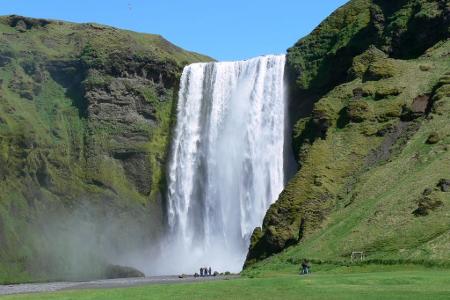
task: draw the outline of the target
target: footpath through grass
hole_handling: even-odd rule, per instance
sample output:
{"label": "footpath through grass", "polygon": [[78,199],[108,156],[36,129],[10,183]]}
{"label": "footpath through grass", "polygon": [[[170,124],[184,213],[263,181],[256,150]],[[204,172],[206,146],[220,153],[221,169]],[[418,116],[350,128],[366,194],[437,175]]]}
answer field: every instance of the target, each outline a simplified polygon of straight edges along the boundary
{"label": "footpath through grass", "polygon": [[116,300],[131,299],[135,300],[154,299],[254,299],[260,300],[265,299],[409,299],[450,299],[450,270],[435,269],[417,270],[384,270],[377,272],[369,272],[362,270],[356,270],[356,273],[336,272],[317,273],[306,276],[300,276],[292,274],[280,274],[265,278],[244,278],[210,282],[206,282],[186,284],[154,285],[126,288],[69,291],[40,294],[17,295],[0,297],[3,300],[50,300],[54,299],[63,300]]}

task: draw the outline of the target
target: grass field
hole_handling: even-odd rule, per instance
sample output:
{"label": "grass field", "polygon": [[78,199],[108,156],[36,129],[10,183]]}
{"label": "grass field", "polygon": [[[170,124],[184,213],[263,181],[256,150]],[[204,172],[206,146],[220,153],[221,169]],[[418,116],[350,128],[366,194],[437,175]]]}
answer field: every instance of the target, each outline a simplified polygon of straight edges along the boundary
{"label": "grass field", "polygon": [[82,300],[100,300],[131,299],[135,300],[154,299],[283,299],[450,299],[450,270],[431,269],[403,266],[365,266],[367,267],[341,268],[325,272],[319,272],[306,276],[299,276],[292,273],[286,273],[270,274],[270,277],[230,279],[221,281],[184,284],[160,285],[154,285],[126,288],[69,291],[41,294],[17,295],[0,297],[3,300],[38,300],[51,299],[69,300],[73,299]]}

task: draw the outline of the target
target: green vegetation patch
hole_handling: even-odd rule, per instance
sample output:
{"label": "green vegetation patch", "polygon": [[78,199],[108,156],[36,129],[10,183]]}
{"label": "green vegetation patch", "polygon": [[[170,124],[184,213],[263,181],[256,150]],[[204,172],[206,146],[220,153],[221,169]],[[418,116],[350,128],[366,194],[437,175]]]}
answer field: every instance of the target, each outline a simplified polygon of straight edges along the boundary
{"label": "green vegetation patch", "polygon": [[293,299],[378,299],[382,298],[391,299],[447,299],[450,292],[449,272],[438,270],[401,270],[393,271],[380,266],[379,271],[349,270],[338,270],[328,273],[320,273],[304,276],[289,274],[279,274],[264,278],[245,278],[185,284],[155,285],[128,288],[69,291],[41,294],[6,296],[1,298],[14,300],[25,299],[35,300],[42,299],[88,299],[97,300],[106,299],[110,300],[117,299],[186,299],[197,298],[220,299]]}

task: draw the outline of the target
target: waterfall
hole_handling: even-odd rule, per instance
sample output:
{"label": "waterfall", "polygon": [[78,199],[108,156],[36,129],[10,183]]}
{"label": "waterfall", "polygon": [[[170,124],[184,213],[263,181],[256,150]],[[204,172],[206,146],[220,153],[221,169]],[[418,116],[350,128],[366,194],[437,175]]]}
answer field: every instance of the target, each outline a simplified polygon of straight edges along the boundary
{"label": "waterfall", "polygon": [[284,148],[286,99],[285,98],[284,76],[285,55],[270,55],[237,62],[197,63],[185,67],[181,78],[176,125],[167,175],[168,185],[167,209],[168,237],[164,254],[169,262],[164,273],[196,273],[201,266],[212,266],[213,270],[239,272],[244,262],[253,228],[261,225],[267,209],[277,198],[284,186]]}

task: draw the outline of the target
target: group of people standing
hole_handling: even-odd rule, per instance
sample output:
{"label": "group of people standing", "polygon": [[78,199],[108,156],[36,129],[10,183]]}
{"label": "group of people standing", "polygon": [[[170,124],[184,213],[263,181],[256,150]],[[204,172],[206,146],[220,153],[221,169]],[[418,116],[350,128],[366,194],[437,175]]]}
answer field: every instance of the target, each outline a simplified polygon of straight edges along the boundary
{"label": "group of people standing", "polygon": [[308,260],[304,259],[301,264],[301,271],[300,273],[301,275],[305,275],[310,274],[310,270],[311,266]]}
{"label": "group of people standing", "polygon": [[211,267],[203,267],[201,268],[200,269],[200,276],[202,277],[206,276],[210,276],[212,275],[212,271]]}

